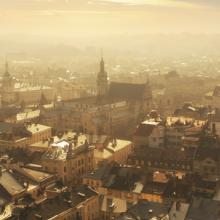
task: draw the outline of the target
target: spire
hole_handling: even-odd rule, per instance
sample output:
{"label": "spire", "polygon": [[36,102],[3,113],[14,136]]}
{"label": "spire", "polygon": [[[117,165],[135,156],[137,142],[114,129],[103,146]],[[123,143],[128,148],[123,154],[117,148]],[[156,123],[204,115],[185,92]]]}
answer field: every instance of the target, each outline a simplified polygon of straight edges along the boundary
{"label": "spire", "polygon": [[105,70],[105,64],[102,53],[101,55],[100,68],[100,70],[97,76],[97,95],[98,97],[106,95],[108,90],[108,79],[107,72]]}
{"label": "spire", "polygon": [[6,58],[5,65],[5,75],[8,75],[9,73],[9,69],[8,71],[9,67],[8,69],[8,62]]}
{"label": "spire", "polygon": [[102,55],[100,63],[100,73],[104,73],[105,71],[105,63]]}
{"label": "spire", "polygon": [[101,49],[101,55],[100,68],[100,73],[105,73],[105,64],[103,56],[103,49]]}

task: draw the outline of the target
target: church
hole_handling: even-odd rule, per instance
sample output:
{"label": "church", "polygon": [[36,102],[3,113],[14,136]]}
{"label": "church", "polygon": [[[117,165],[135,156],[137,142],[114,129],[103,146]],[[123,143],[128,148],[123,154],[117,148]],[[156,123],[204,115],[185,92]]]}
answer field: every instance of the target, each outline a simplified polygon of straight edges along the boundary
{"label": "church", "polygon": [[13,78],[9,72],[8,67],[8,62],[6,62],[5,65],[5,72],[3,75],[1,83],[0,94],[0,106],[4,106],[2,107],[8,106],[14,104],[20,105],[29,104],[39,104],[39,103],[41,99],[43,95],[48,102],[49,102],[53,100],[55,96],[55,90],[49,87],[43,86],[37,86],[31,87],[33,86],[28,86],[17,88],[15,88],[15,84]]}
{"label": "church", "polygon": [[108,83],[108,75],[106,71],[105,70],[105,64],[103,59],[102,57],[100,64],[100,70],[97,76],[97,101],[98,103],[99,99],[103,100],[104,102],[111,103],[122,101],[125,101],[129,106],[134,108],[138,108],[140,114],[144,114],[148,112],[149,108],[151,107],[152,99],[152,93],[150,85],[148,79],[146,83],[140,84],[134,83],[116,82],[112,82]]}
{"label": "church", "polygon": [[[105,63],[103,57],[100,62],[100,67],[96,81],[96,95],[94,96],[84,97],[66,101],[65,100],[57,102],[53,111],[53,115],[51,110],[47,111],[45,110],[42,115],[42,119],[44,122],[48,121],[50,127],[51,126],[59,125],[60,130],[74,129],[76,131],[82,131],[86,133],[101,134],[120,134],[121,137],[124,130],[126,134],[133,132],[137,124],[144,120],[151,109],[152,103],[152,94],[150,85],[148,80],[146,83],[139,84],[120,82],[108,82],[108,75],[105,69]],[[54,120],[54,116],[57,111],[57,120]]]}

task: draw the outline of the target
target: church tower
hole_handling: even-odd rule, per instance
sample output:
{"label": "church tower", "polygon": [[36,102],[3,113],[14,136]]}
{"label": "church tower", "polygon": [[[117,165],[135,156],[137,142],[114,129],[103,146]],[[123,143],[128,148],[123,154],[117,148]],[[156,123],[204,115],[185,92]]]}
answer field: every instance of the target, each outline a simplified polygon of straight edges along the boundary
{"label": "church tower", "polygon": [[12,91],[10,90],[14,87],[13,83],[13,80],[9,72],[8,67],[8,62],[6,62],[5,65],[5,72],[3,76],[3,81],[2,86],[3,90],[7,92]]}
{"label": "church tower", "polygon": [[15,100],[14,88],[14,84],[13,79],[9,72],[8,67],[8,62],[6,62],[5,65],[5,72],[2,79],[2,86],[1,90],[3,91],[1,91],[2,97],[2,103],[5,104],[12,104]]}
{"label": "church tower", "polygon": [[108,90],[108,79],[107,72],[105,70],[105,64],[103,58],[103,56],[100,63],[100,70],[97,76],[97,95],[98,97],[105,96],[107,94]]}

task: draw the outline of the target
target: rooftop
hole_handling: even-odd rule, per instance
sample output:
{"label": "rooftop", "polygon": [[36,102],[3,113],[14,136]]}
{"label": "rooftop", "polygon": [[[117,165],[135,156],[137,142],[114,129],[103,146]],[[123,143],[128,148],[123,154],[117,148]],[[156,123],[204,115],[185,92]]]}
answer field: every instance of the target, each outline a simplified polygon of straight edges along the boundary
{"label": "rooftop", "polygon": [[77,155],[78,154],[85,152],[94,148],[93,146],[89,145],[87,140],[87,136],[83,134],[79,134],[71,132],[67,132],[62,135],[52,138],[48,141],[43,142],[32,145],[33,146],[37,146],[41,147],[44,146],[48,148],[49,147],[51,148],[43,155],[43,159],[45,159],[66,160],[68,156],[73,157]]}
{"label": "rooftop", "polygon": [[206,121],[202,120],[195,120],[194,118],[179,116],[181,117],[167,117],[167,121],[166,121],[168,126],[173,126],[177,125],[186,126],[193,125],[199,127],[203,126],[204,124],[205,126]]}
{"label": "rooftop", "polygon": [[83,185],[81,185],[77,187],[71,192],[66,191],[64,192],[58,192],[56,196],[53,198],[43,200],[39,202],[34,202],[28,205],[19,204],[14,206],[13,214],[20,217],[20,219],[23,219],[24,215],[26,220],[31,220],[36,219],[36,216],[39,216],[41,220],[46,220],[51,218],[74,207],[79,207],[82,203],[91,198],[97,195],[97,193],[92,189],[87,186]]}
{"label": "rooftop", "polygon": [[18,92],[34,91],[38,91],[39,89],[39,91],[43,90],[47,90],[52,89],[51,87],[43,86],[32,86],[34,87],[28,86],[30,87],[24,87],[16,88],[15,91]]}
{"label": "rooftop", "polygon": [[36,118],[40,116],[40,110],[36,110],[34,111],[22,112],[17,114],[16,116],[16,120],[19,121],[29,120],[32,119]]}
{"label": "rooftop", "polygon": [[51,127],[39,124],[33,123],[29,124],[26,126],[26,128],[27,130],[33,134],[36,133],[41,132],[46,130],[51,129]]}
{"label": "rooftop", "polygon": [[151,95],[152,94],[145,94],[146,92],[146,84],[136,84],[132,83],[116,82],[111,82],[108,95],[110,97],[108,98],[117,99],[130,99],[128,100],[135,99],[141,99],[145,96],[147,95],[150,99]]}
{"label": "rooftop", "polygon": [[24,186],[22,186],[11,172],[7,170],[2,167],[1,166],[0,181],[0,193],[2,193],[2,189],[6,194],[6,196],[12,197],[17,195],[23,192],[24,192],[25,189]]}
{"label": "rooftop", "polygon": [[170,206],[163,204],[154,202],[150,202],[146,200],[140,200],[138,203],[130,207],[127,212],[123,215],[117,218],[117,220],[134,220],[138,219],[143,220],[156,219],[167,220],[169,219],[168,216]]}
{"label": "rooftop", "polygon": [[101,150],[97,149],[95,149],[94,153],[94,157],[98,159],[107,159],[111,157],[115,153],[131,145],[133,143],[130,141],[118,139],[116,139],[115,144],[113,142],[109,142],[108,145]]}
{"label": "rooftop", "polygon": [[186,220],[215,220],[219,219],[220,215],[220,201],[216,201],[209,199],[194,198],[191,202],[190,205],[187,215],[185,219]]}
{"label": "rooftop", "polygon": [[50,174],[45,172],[39,171],[32,169],[31,169],[24,167],[17,167],[19,168],[15,168],[14,170],[22,175],[26,176],[28,178],[33,181],[37,183],[40,183],[46,180],[54,178],[52,177],[54,176]]}

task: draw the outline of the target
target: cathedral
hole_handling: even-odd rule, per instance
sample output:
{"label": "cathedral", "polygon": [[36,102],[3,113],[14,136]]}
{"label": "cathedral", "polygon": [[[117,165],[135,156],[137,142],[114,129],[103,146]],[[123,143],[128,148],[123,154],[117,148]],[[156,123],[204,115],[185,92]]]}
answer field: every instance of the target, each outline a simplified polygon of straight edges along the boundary
{"label": "cathedral", "polygon": [[100,70],[97,75],[97,92],[96,99],[97,111],[94,115],[88,114],[90,115],[90,121],[94,129],[89,128],[89,119],[86,120],[87,130],[93,133],[105,133],[116,136],[121,137],[125,136],[123,131],[132,134],[137,124],[144,120],[146,116],[152,108],[152,93],[150,85],[148,79],[146,83],[140,84],[135,83],[115,82],[108,82],[108,75],[105,69],[105,63],[102,57],[100,64]]}
{"label": "cathedral", "polygon": [[103,59],[102,57],[100,64],[100,71],[98,72],[97,79],[97,99],[102,98],[105,104],[105,102],[109,103],[119,101],[123,101],[128,102],[126,103],[134,106],[132,107],[136,107],[139,106],[143,112],[143,113],[147,111],[148,111],[151,106],[152,102],[152,93],[149,81],[148,79],[147,82],[142,84],[134,83],[116,82],[112,82],[108,83],[108,75],[106,71],[105,70],[105,64]]}
{"label": "cathedral", "polygon": [[139,84],[119,82],[111,82],[109,83],[107,71],[105,69],[105,63],[103,57],[100,62],[99,70],[97,75],[96,84],[96,95],[68,100],[60,100],[56,102],[53,109],[44,109],[41,113],[41,120],[49,126],[58,127],[60,131],[65,131],[71,129],[78,132],[82,132],[90,134],[106,134],[112,136],[123,137],[134,132],[136,128],[136,125],[143,121],[152,108],[152,94],[150,85],[148,81],[145,83]]}

